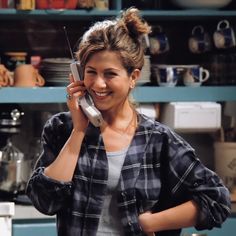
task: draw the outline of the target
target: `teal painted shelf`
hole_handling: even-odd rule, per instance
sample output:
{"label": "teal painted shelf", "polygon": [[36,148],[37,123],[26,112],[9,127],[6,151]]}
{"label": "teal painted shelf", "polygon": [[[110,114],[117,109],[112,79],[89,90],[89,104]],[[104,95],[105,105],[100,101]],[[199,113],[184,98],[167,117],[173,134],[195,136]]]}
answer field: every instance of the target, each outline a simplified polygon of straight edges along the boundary
{"label": "teal painted shelf", "polygon": [[[136,101],[142,103],[166,102],[179,101],[236,101],[236,86],[212,87],[204,86],[195,88],[191,87],[175,87],[171,88],[161,87],[152,87],[138,86],[133,92],[133,96]],[[20,88],[6,87],[0,89],[0,103],[66,103],[66,91],[65,87],[58,87],[26,88]]]}
{"label": "teal painted shelf", "polygon": [[39,10],[25,11],[21,11],[14,9],[3,9],[5,10],[0,10],[0,19],[14,20],[19,19],[30,19],[51,20],[90,20],[96,18],[102,18],[114,16],[118,15],[119,11],[117,10],[102,11],[94,10]]}
{"label": "teal painted shelf", "polygon": [[232,86],[212,87],[208,86],[196,87],[186,87],[138,87],[134,92],[134,97],[137,101],[146,103],[151,102],[161,102],[182,101],[236,101],[236,86]]}
{"label": "teal painted shelf", "polygon": [[[115,9],[106,11],[94,10],[38,10],[38,9],[30,11],[22,11],[14,9],[0,9],[0,19],[6,19],[10,20],[21,19],[29,19],[52,20],[90,20],[96,18],[103,18],[107,17],[116,16],[120,13],[120,8]],[[189,18],[187,19],[192,19],[208,17],[236,17],[236,10],[214,10],[204,9],[202,10],[144,10],[140,13],[146,18],[151,19],[161,19],[170,20],[174,18],[175,20]]]}

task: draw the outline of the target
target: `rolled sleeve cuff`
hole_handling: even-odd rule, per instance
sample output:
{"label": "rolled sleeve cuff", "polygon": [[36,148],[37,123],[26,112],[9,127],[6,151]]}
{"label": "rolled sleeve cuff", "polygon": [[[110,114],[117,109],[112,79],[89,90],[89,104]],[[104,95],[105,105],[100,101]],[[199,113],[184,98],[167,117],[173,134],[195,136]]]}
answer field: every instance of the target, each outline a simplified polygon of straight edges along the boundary
{"label": "rolled sleeve cuff", "polygon": [[36,171],[35,175],[37,175],[38,181],[43,187],[45,192],[45,190],[49,192],[56,197],[61,197],[67,195],[71,195],[73,185],[72,181],[66,182],[56,180],[49,177],[45,175],[44,171],[45,169],[45,167],[39,167]]}
{"label": "rolled sleeve cuff", "polygon": [[207,199],[203,198],[205,197],[194,196],[193,195],[193,199],[197,204],[199,208],[198,216],[197,221],[195,228],[198,230],[203,230],[205,229],[210,230],[214,227],[221,227],[222,223],[223,223],[230,213],[230,209],[227,206],[223,207],[222,204],[219,204],[215,202],[215,204],[210,204]]}

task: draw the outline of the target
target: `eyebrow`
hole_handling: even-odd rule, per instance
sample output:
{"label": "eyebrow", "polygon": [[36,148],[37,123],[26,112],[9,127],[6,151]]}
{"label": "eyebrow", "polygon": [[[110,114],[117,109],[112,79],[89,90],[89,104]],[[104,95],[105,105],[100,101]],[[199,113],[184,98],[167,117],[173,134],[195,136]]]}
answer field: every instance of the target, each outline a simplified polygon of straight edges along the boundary
{"label": "eyebrow", "polygon": [[96,69],[91,66],[86,66],[85,69],[89,68],[90,69],[94,69],[94,70]]}
{"label": "eyebrow", "polygon": [[[113,70],[120,71],[119,69],[115,68],[106,68],[105,71]],[[96,70],[94,67],[90,66],[86,66],[85,69],[91,69]]]}

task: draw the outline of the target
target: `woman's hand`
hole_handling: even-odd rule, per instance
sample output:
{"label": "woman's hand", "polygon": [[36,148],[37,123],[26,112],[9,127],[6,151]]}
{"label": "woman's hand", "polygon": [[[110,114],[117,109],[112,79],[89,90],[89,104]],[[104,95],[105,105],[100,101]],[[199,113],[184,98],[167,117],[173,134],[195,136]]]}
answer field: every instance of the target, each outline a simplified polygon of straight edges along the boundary
{"label": "woman's hand", "polygon": [[165,210],[158,212],[155,213],[147,212],[144,213],[139,215],[139,222],[140,226],[146,234],[152,236],[154,232],[158,232],[168,230],[173,230],[182,228],[191,227],[195,226],[197,222],[197,218],[199,213],[199,209],[197,204],[194,200],[190,200],[181,204]]}
{"label": "woman's hand", "polygon": [[150,224],[149,224],[151,219],[152,213],[150,212],[146,212],[139,215],[139,224],[144,232],[147,236],[153,236],[155,235],[154,232],[150,232]]}
{"label": "woman's hand", "polygon": [[70,111],[72,119],[74,130],[81,131],[85,131],[88,125],[88,119],[83,112],[80,107],[78,101],[78,99],[84,95],[86,91],[86,89],[83,81],[75,80],[71,74],[69,77],[70,83],[67,87],[67,105]]}

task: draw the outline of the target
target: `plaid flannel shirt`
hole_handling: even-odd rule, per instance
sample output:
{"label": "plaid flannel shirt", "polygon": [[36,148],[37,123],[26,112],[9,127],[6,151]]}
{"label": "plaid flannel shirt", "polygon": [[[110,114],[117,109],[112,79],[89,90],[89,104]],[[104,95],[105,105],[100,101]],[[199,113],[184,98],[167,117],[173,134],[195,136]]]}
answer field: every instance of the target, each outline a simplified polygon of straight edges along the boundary
{"label": "plaid flannel shirt", "polygon": [[[230,194],[217,175],[212,171],[205,167],[195,155],[193,148],[177,134],[167,127],[140,114],[139,115],[139,124],[128,150],[121,172],[118,188],[117,206],[119,210],[121,222],[124,228],[125,235],[130,236],[144,235],[138,223],[138,215],[147,210],[157,212],[177,205],[191,199],[195,200],[199,207],[199,212],[196,229],[209,229],[220,226],[230,213]],[[108,172],[108,165],[104,143],[99,129],[90,124],[83,141],[76,168],[71,182],[62,182],[51,179],[44,174],[44,168],[54,161],[72,131],[72,121],[69,113],[64,112],[55,115],[45,125],[42,137],[43,147],[43,152],[37,163],[35,170],[28,183],[27,193],[35,207],[44,214],[57,215],[57,227],[59,236],[95,236],[97,229],[106,191]],[[158,235],[180,235],[180,230],[158,232]]]}

